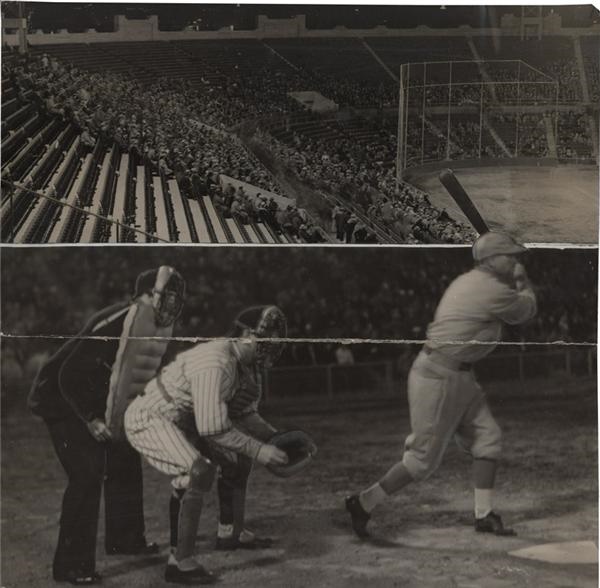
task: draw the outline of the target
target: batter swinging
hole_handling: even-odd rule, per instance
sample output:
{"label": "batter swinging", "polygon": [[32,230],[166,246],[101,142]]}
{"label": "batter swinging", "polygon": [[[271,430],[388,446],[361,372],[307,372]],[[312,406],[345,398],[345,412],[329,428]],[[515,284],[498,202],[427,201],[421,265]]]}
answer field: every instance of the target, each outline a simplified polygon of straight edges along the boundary
{"label": "batter swinging", "polygon": [[428,341],[415,360],[408,378],[408,396],[412,431],[406,440],[402,461],[394,465],[377,483],[360,493],[346,498],[346,508],[350,514],[354,531],[360,538],[369,537],[366,527],[373,509],[390,495],[411,482],[425,479],[437,469],[452,436],[462,448],[473,457],[473,475],[475,490],[475,531],[511,536],[515,532],[504,527],[501,519],[492,509],[492,492],[495,479],[496,461],[501,452],[501,431],[491,413],[484,395],[472,372],[472,364],[490,353],[500,339],[503,324],[520,324],[532,318],[536,312],[536,298],[524,268],[517,257],[526,250],[505,233],[489,232],[480,237],[473,246],[475,268],[454,280],[442,298],[427,332]]}

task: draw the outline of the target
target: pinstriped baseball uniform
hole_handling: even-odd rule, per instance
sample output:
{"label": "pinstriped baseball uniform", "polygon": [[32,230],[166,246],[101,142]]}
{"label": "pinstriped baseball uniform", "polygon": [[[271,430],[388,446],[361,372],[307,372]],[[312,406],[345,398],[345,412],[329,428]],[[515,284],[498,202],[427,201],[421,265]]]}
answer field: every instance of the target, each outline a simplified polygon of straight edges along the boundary
{"label": "pinstriped baseball uniform", "polygon": [[231,416],[255,413],[260,397],[260,386],[253,382],[251,371],[243,365],[238,347],[234,342],[215,341],[198,345],[178,355],[172,363],[162,369],[161,373],[148,383],[142,396],[137,397],[129,406],[125,415],[125,426],[127,437],[132,446],[144,456],[148,462],[160,471],[175,476],[173,484],[177,489],[187,486],[189,469],[200,454],[190,439],[197,434],[222,450],[242,454],[255,460],[262,443],[234,426]]}
{"label": "pinstriped baseball uniform", "polygon": [[[408,387],[411,427],[412,431],[406,440],[403,464],[415,480],[426,478],[438,467],[448,443],[454,437],[459,445],[475,458],[497,459],[501,450],[501,431],[490,411],[485,397],[470,368],[470,364],[486,356],[496,347],[492,344],[500,340],[503,324],[521,324],[536,314],[536,297],[531,289],[518,291],[508,285],[486,269],[478,267],[460,276],[448,287],[437,308],[433,322],[428,327],[428,344],[416,359],[409,374]],[[483,345],[473,341],[492,343]]]}

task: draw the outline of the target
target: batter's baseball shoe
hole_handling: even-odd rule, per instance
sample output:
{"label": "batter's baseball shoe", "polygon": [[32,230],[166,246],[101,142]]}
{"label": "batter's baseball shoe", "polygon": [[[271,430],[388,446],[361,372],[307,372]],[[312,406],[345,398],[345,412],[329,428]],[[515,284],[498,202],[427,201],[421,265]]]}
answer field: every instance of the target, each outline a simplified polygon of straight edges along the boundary
{"label": "batter's baseball shoe", "polygon": [[244,541],[234,537],[223,538],[217,537],[216,544],[216,550],[227,551],[231,551],[239,549],[255,550],[262,549],[267,549],[272,547],[274,542],[272,538],[253,536],[251,539]]}
{"label": "batter's baseball shoe", "polygon": [[219,579],[217,575],[207,570],[201,565],[190,570],[183,571],[175,564],[167,564],[165,572],[165,582],[187,585],[208,585],[216,583]]}
{"label": "batter's baseball shoe", "polygon": [[366,528],[371,516],[363,507],[360,502],[359,496],[357,494],[345,497],[345,507],[351,517],[352,527],[357,536],[362,539],[370,536]]}
{"label": "batter's baseball shoe", "polygon": [[160,549],[158,544],[153,542],[153,543],[130,546],[119,547],[115,546],[106,549],[107,555],[141,555],[141,556],[158,554]]}
{"label": "batter's baseball shoe", "polygon": [[504,527],[500,516],[492,511],[482,518],[475,519],[475,531],[483,533],[491,533],[500,536],[515,536],[516,533],[513,529]]}

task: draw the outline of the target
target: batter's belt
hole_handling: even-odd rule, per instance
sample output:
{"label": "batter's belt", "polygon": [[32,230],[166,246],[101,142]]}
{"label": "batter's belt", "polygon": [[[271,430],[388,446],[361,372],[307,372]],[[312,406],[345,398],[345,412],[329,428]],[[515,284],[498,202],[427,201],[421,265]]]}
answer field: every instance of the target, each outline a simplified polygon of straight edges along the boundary
{"label": "batter's belt", "polygon": [[441,353],[440,352],[425,345],[422,350],[422,351],[428,358],[432,362],[449,369],[457,371],[469,371],[473,368],[473,363],[464,362],[454,359]]}

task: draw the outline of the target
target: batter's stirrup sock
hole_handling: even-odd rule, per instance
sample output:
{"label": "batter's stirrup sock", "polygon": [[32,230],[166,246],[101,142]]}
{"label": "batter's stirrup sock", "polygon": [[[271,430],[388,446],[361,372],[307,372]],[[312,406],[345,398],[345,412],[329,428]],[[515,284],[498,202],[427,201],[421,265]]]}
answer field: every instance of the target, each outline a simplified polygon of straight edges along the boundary
{"label": "batter's stirrup sock", "polygon": [[378,482],[359,494],[359,501],[364,510],[369,513],[380,503],[387,499],[388,495]]}
{"label": "batter's stirrup sock", "polygon": [[492,503],[493,489],[486,489],[474,488],[474,495],[475,517],[478,519],[482,519],[488,515],[492,510]]}
{"label": "batter's stirrup sock", "polygon": [[178,536],[179,515],[181,506],[181,500],[186,490],[178,489],[174,489],[174,490],[170,497],[169,506],[170,541],[170,547],[173,549],[177,548]]}

